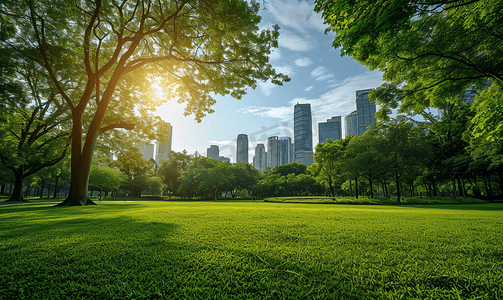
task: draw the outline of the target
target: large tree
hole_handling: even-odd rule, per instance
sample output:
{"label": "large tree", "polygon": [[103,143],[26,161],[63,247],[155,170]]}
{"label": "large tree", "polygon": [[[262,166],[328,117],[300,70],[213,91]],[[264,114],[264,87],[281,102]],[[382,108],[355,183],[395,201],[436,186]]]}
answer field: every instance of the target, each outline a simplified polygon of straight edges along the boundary
{"label": "large tree", "polygon": [[395,108],[400,107],[400,111],[410,113],[425,113],[425,108],[432,107],[443,108],[446,102],[459,102],[466,89],[472,85],[482,88],[489,81],[503,83],[503,2],[498,0],[399,0],[395,1],[381,0],[366,0],[362,1],[346,0],[316,0],[316,12],[322,12],[326,24],[336,33],[334,47],[340,47],[342,55],[349,55],[372,70],[377,69],[383,72],[383,79],[388,81],[370,93],[370,97],[378,102],[381,106],[379,117],[382,121]]}
{"label": "large tree", "polygon": [[[85,205],[91,202],[87,195],[90,167],[97,141],[100,135],[114,129],[132,129],[139,124],[144,131],[155,133],[162,122],[152,117],[152,111],[164,101],[154,98],[151,86],[157,82],[163,89],[168,98],[187,104],[185,114],[194,114],[197,121],[212,111],[211,107],[215,102],[213,95],[230,95],[239,99],[244,93],[247,86],[254,88],[258,80],[270,80],[277,85],[289,79],[285,75],[276,73],[269,63],[270,48],[277,47],[278,27],[274,25],[273,30],[259,30],[259,4],[242,0],[142,0],[37,0],[6,0],[1,5],[2,26],[8,24],[9,34],[2,34],[0,41],[3,45],[35,61],[45,68],[59,94],[59,98],[72,114],[71,181],[70,193],[63,205]],[[23,50],[27,44],[38,49],[40,54],[35,56]]]}

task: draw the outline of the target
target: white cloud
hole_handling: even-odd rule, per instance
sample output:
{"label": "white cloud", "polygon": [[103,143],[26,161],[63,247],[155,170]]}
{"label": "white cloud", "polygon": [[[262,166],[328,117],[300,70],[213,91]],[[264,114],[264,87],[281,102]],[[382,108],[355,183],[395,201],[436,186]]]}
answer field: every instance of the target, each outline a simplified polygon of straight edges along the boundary
{"label": "white cloud", "polygon": [[329,70],[323,66],[320,66],[316,68],[311,72],[311,74],[313,77],[317,77],[322,75],[326,73]]}
{"label": "white cloud", "polygon": [[288,120],[292,119],[293,113],[293,106],[291,107],[258,107],[252,106],[238,111],[247,114],[252,114],[257,115],[263,117],[276,118],[282,120]]}
{"label": "white cloud", "polygon": [[294,63],[298,66],[302,67],[306,67],[312,64],[313,63],[311,59],[308,57],[303,57],[305,58],[300,58],[294,61]]}
{"label": "white cloud", "polygon": [[290,66],[281,66],[279,67],[274,67],[274,69],[278,72],[283,73],[283,74],[291,76],[296,74]]}
{"label": "white cloud", "polygon": [[[340,116],[344,117],[356,109],[356,91],[359,90],[374,88],[382,84],[382,73],[378,72],[370,72],[368,71],[357,76],[347,78],[329,91],[315,98],[310,99],[302,98],[296,98],[290,101],[288,106],[272,107],[249,107],[240,111],[240,112],[258,115],[264,117],[276,118],[282,120],[291,120],[293,116],[294,105],[298,103],[310,103],[313,116],[313,122],[323,122],[333,116]],[[305,90],[310,90],[315,87],[309,87]]]}
{"label": "white cloud", "polygon": [[272,51],[272,52],[269,57],[271,61],[279,60],[281,57],[281,52],[278,48],[274,48]]}
{"label": "white cloud", "polygon": [[300,37],[285,30],[280,34],[278,42],[279,42],[279,45],[284,47],[292,51],[308,51],[312,49],[312,46],[310,42]]}
{"label": "white cloud", "polygon": [[306,1],[290,0],[273,0],[269,2],[268,11],[272,13],[274,19],[284,26],[293,28],[303,33],[307,33],[307,29],[314,29],[322,32],[326,27],[323,23],[321,16],[313,11],[314,7]]}
{"label": "white cloud", "polygon": [[305,89],[306,92],[311,90],[315,87],[314,86],[310,86]]}
{"label": "white cloud", "polygon": [[277,86],[269,81],[266,82],[258,82],[258,86],[262,89],[261,90],[265,95],[270,96],[273,88]]}
{"label": "white cloud", "polygon": [[334,77],[334,75],[329,73],[327,74],[325,74],[317,77],[316,80],[319,81],[325,81]]}

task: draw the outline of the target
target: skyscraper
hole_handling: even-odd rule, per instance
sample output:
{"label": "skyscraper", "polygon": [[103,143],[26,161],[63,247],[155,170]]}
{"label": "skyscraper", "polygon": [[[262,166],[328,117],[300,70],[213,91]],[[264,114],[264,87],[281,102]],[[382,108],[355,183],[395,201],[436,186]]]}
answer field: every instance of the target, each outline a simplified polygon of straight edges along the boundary
{"label": "skyscraper", "polygon": [[137,145],[143,155],[143,158],[148,161],[149,160],[154,158],[154,144],[146,144],[142,143],[142,144]]}
{"label": "skyscraper", "polygon": [[295,161],[302,163],[303,161],[303,151],[313,151],[312,140],[312,125],[311,108],[310,104],[296,104],[294,107],[294,137],[295,157]]}
{"label": "skyscraper", "polygon": [[168,126],[167,130],[168,134],[167,141],[162,143],[158,142],[156,144],[156,159],[155,159],[158,165],[161,165],[163,161],[167,160],[172,148],[172,137],[173,127],[168,122],[164,122],[164,126]]}
{"label": "skyscraper", "polygon": [[248,163],[248,135],[244,134],[239,134],[237,138],[237,147],[236,162],[239,163],[239,162]]}
{"label": "skyscraper", "polygon": [[276,136],[272,136],[268,138],[267,143],[267,167],[273,168],[278,165],[279,165],[279,146],[278,137]]}
{"label": "skyscraper", "polygon": [[210,145],[210,148],[207,148],[207,156],[208,158],[219,159],[219,146],[217,145]]}
{"label": "skyscraper", "polygon": [[354,111],[345,117],[345,136],[354,135],[352,136],[357,136],[357,120],[358,122],[357,115],[357,111]]}
{"label": "skyscraper", "polygon": [[369,101],[368,92],[369,94],[370,88],[365,90],[360,90],[356,91],[356,95],[357,115],[358,119],[357,124],[357,136],[361,136],[367,130],[369,125],[374,124],[376,120],[374,115],[376,111],[376,107],[375,103]]}
{"label": "skyscraper", "polygon": [[342,139],[342,130],[341,117],[339,116],[335,116],[325,122],[318,123],[319,144],[320,143],[325,143],[326,139],[338,140]]}
{"label": "skyscraper", "polygon": [[260,171],[264,171],[266,167],[266,155],[265,148],[264,144],[260,144],[262,143],[258,144],[257,145],[255,149],[254,163],[254,167]]}
{"label": "skyscraper", "polygon": [[279,165],[287,164],[291,162],[292,162],[291,153],[291,137],[285,136],[287,137],[279,137],[278,141],[279,143]]}

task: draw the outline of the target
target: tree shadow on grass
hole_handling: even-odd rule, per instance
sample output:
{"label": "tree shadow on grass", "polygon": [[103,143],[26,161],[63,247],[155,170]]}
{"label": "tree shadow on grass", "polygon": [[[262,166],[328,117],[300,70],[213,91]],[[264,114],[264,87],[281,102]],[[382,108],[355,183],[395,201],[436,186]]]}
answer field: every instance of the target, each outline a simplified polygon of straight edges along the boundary
{"label": "tree shadow on grass", "polygon": [[458,210],[469,210],[492,211],[503,211],[503,203],[483,203],[481,204],[442,204],[420,205],[411,205],[406,207],[410,208],[425,209],[435,209]]}

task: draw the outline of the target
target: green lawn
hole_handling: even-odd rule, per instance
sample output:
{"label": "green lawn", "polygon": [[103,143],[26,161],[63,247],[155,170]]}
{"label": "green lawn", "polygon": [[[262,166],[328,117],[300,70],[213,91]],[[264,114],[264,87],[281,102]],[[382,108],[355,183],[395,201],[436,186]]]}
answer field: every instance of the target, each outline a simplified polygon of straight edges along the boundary
{"label": "green lawn", "polygon": [[503,204],[481,204],[410,206],[377,206],[288,204],[245,201],[241,202],[171,202],[101,203],[96,206],[55,208],[45,205],[0,208],[0,299],[60,298],[81,299],[386,299],[503,299]]}

